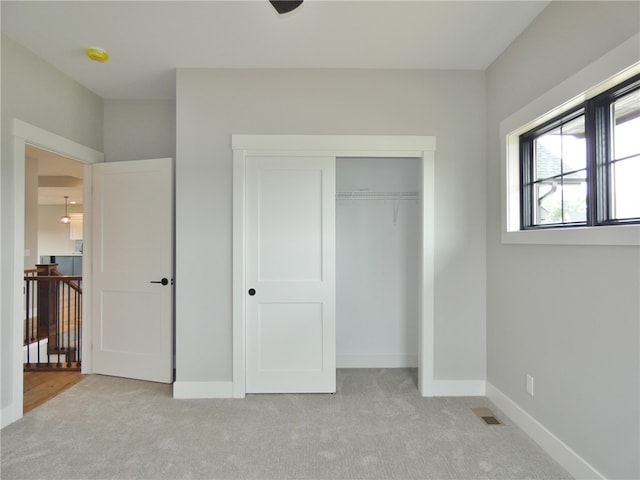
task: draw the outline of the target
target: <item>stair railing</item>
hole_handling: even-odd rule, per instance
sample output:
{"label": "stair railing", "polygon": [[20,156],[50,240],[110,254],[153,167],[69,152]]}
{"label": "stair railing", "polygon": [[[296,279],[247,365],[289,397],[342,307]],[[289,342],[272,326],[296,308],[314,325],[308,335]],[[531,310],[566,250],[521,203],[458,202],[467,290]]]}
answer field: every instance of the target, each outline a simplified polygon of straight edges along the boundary
{"label": "stair railing", "polygon": [[25,304],[24,341],[25,346],[24,369],[54,370],[65,369],[79,370],[81,366],[82,296],[82,277],[63,275],[57,270],[57,264],[40,264],[34,269],[25,270],[24,282]]}

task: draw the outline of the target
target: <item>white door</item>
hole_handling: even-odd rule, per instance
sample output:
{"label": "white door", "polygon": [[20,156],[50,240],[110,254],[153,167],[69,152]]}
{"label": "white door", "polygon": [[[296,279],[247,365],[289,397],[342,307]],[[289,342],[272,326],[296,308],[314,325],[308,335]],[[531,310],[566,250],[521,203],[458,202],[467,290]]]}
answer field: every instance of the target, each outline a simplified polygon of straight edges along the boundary
{"label": "white door", "polygon": [[93,231],[92,270],[93,371],[97,373],[167,383],[173,382],[173,212],[172,159],[154,159],[136,161],[96,164],[93,168]]}
{"label": "white door", "polygon": [[248,156],[246,163],[246,393],[308,393],[335,392],[336,384],[335,359],[335,157],[274,157]]}

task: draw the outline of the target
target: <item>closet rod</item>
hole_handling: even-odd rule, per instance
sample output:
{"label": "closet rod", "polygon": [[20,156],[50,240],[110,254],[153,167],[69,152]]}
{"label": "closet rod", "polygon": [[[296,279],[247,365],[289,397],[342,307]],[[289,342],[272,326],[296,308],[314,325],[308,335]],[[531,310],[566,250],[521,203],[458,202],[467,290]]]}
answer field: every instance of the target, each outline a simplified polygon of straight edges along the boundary
{"label": "closet rod", "polygon": [[342,191],[336,192],[336,199],[339,200],[416,200],[418,197],[418,192],[388,192],[364,191],[356,190],[358,191]]}

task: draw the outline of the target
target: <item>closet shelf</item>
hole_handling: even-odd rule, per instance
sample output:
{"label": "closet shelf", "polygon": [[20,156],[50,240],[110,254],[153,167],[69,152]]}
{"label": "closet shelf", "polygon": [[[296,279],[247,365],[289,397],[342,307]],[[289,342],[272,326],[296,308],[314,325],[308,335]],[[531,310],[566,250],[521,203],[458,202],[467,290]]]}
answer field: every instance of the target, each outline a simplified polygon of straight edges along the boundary
{"label": "closet shelf", "polygon": [[336,199],[339,200],[416,200],[418,197],[418,192],[382,192],[363,190],[357,190],[353,191],[342,191],[336,192]]}

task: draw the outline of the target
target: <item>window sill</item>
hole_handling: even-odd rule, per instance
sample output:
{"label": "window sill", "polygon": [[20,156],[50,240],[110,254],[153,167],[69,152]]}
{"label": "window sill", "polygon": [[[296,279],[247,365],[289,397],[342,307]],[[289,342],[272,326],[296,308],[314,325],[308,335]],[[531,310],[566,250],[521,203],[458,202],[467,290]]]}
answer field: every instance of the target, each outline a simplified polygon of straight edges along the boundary
{"label": "window sill", "polygon": [[640,246],[640,225],[620,225],[616,226],[580,227],[534,230],[502,231],[502,244],[528,244],[551,245],[593,245],[626,246]]}

